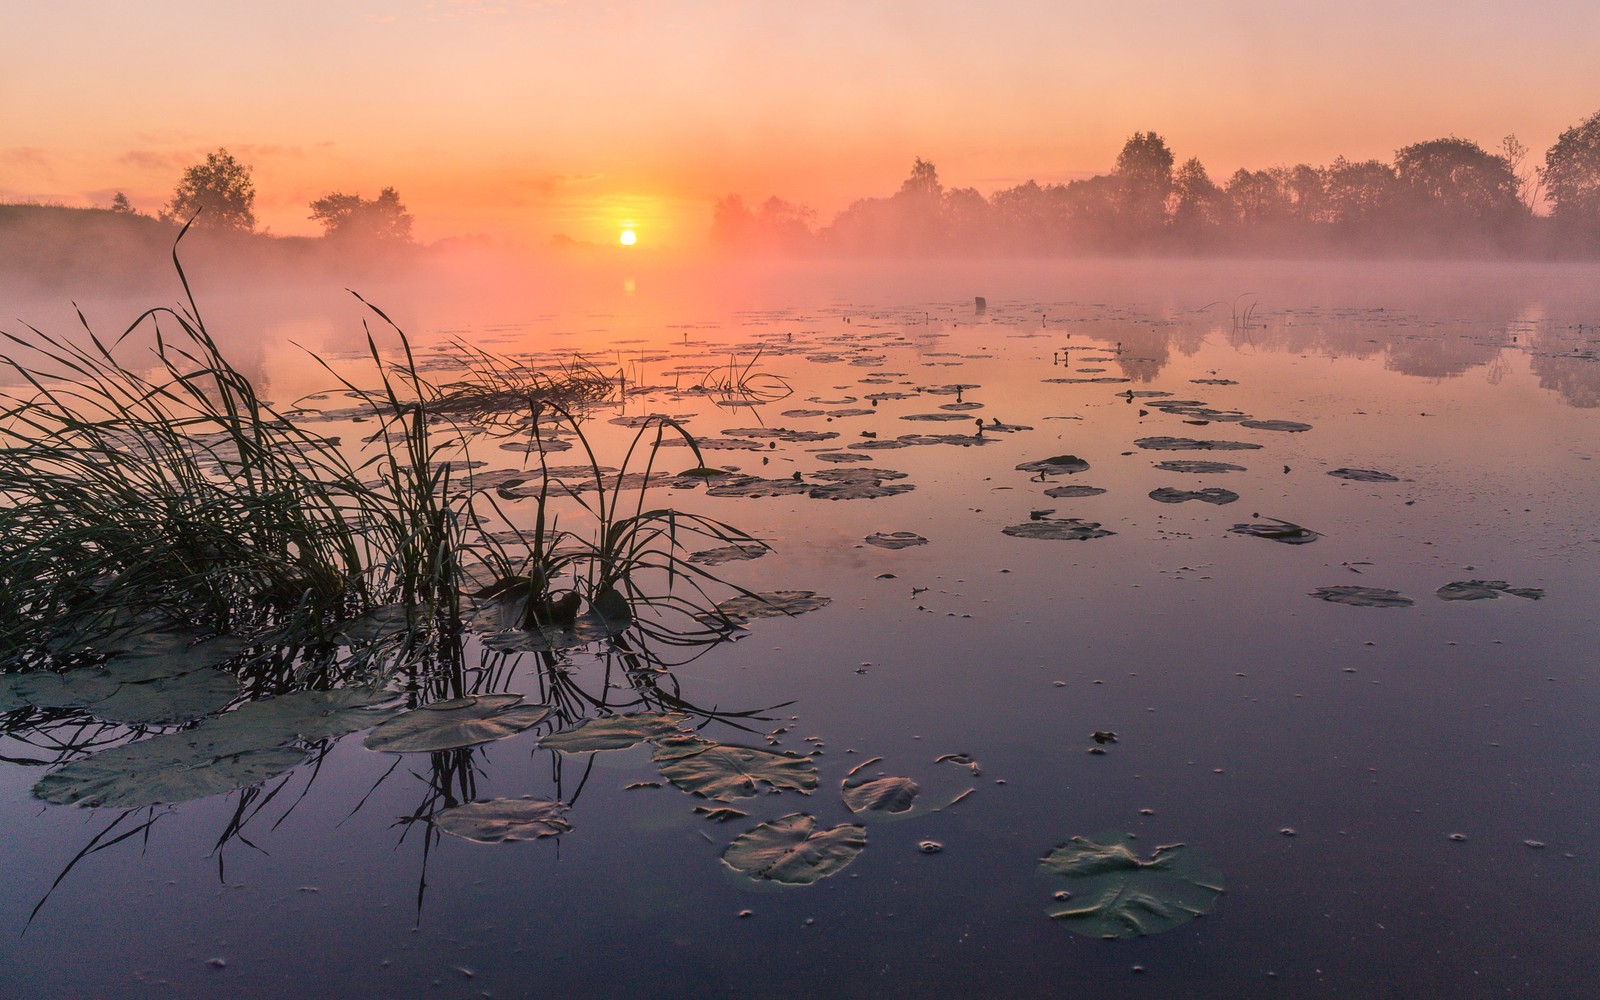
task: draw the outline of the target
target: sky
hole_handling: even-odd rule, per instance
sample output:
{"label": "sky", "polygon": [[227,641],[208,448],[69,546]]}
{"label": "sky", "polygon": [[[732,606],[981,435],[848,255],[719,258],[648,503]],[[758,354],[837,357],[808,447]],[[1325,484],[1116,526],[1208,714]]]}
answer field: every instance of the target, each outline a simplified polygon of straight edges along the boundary
{"label": "sky", "polygon": [[893,193],[918,156],[935,162],[944,184],[989,192],[1033,179],[1044,185],[1109,171],[1122,144],[1134,131],[1158,131],[1181,161],[1197,155],[1218,182],[1239,168],[1391,157],[1400,146],[1453,134],[1492,149],[1514,132],[1538,163],[1560,132],[1600,109],[1600,4],[1589,0],[1213,0],[895,0],[622,0],[610,3],[508,0],[292,0],[248,4],[189,0],[0,0],[0,201],[107,207],[118,190],[149,214],[169,200],[184,168],[221,146],[252,169],[259,225],[279,235],[317,235],[308,203],[334,191],[374,198],[384,186],[397,188],[423,242],[468,234],[539,246],[557,235],[611,245],[631,222],[641,246],[690,247],[704,243],[714,201],[733,192],[754,203],[774,194],[813,207],[824,222],[856,198]]}

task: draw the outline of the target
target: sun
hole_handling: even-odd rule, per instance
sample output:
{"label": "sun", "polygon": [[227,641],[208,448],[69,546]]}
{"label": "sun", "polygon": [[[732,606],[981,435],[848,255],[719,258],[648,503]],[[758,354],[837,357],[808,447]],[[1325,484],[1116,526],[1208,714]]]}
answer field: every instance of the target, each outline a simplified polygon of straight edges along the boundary
{"label": "sun", "polygon": [[620,243],[624,246],[633,246],[637,241],[637,236],[634,230],[630,228],[626,228],[621,231],[620,238]]}

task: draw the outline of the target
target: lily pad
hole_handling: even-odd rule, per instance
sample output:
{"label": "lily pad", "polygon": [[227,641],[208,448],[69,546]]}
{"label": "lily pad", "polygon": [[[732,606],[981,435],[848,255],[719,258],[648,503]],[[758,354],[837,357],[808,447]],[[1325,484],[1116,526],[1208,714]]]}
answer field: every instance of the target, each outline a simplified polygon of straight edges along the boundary
{"label": "lily pad", "polygon": [[1002,528],[1002,533],[1015,537],[1033,539],[1056,540],[1086,540],[1110,536],[1116,533],[1101,527],[1100,523],[1073,518],[1058,519],[1041,519]]}
{"label": "lily pad", "polygon": [[1398,482],[1399,478],[1391,474],[1374,470],[1346,468],[1332,469],[1327,474],[1335,477],[1354,481],[1367,482]]}
{"label": "lily pad", "polygon": [[730,562],[756,559],[766,555],[769,550],[767,546],[759,544],[738,544],[693,552],[687,557],[687,561],[698,565],[715,566]]}
{"label": "lily pad", "polygon": [[106,671],[95,668],[79,668],[62,672],[37,671],[16,675],[11,683],[15,695],[27,703],[42,708],[82,708],[109,697],[116,692],[119,682]]}
{"label": "lily pad", "polygon": [[547,704],[521,705],[522,695],[505,693],[477,695],[437,702],[400,714],[379,726],[365,738],[364,744],[368,749],[389,752],[422,752],[460,748],[498,740],[526,730],[544,719],[552,709]]}
{"label": "lily pad", "polygon": [[370,688],[344,688],[331,691],[302,691],[246,703],[233,711],[204,721],[190,733],[206,740],[216,747],[236,751],[271,748],[294,741],[313,742],[371,728],[396,714],[388,705],[397,699],[392,693]]}
{"label": "lily pad", "polygon": [[1155,468],[1167,471],[1198,474],[1212,474],[1239,471],[1246,471],[1246,467],[1230,463],[1196,460],[1170,460],[1156,463]]}
{"label": "lily pad", "polygon": [[1358,586],[1320,587],[1310,595],[1326,601],[1354,606],[1379,608],[1406,607],[1414,605],[1414,601],[1393,590]]}
{"label": "lily pad", "polygon": [[218,636],[190,645],[192,637],[185,635],[151,636],[154,641],[140,645],[137,649],[121,652],[101,666],[121,683],[134,683],[181,675],[225,663],[249,647],[248,641],[234,636]]}
{"label": "lily pad", "polygon": [[[697,751],[660,760],[662,775],[683,791],[706,798],[723,801],[754,796],[760,785],[809,793],[818,786],[817,770],[811,757],[733,745],[710,743]],[[675,747],[669,753],[679,753]]]}
{"label": "lily pad", "polygon": [[805,493],[812,489],[810,485],[794,478],[782,479],[767,479],[751,476],[737,476],[711,486],[706,492],[708,496],[724,497],[765,498]]}
{"label": "lily pad", "polygon": [[478,843],[495,843],[525,841],[564,834],[572,829],[565,817],[569,807],[566,803],[526,799],[498,798],[489,800],[469,803],[442,810],[432,817],[434,825],[448,834]]}
{"label": "lily pad", "polygon": [[1106,493],[1107,489],[1083,485],[1067,485],[1049,488],[1043,492],[1045,496],[1053,498],[1079,498],[1100,495]]}
{"label": "lily pad", "polygon": [[1257,450],[1263,447],[1260,444],[1225,440],[1209,440],[1160,436],[1137,439],[1134,443],[1137,447],[1149,450],[1217,450],[1221,451],[1242,450]]}
{"label": "lily pad", "polygon": [[1215,505],[1223,505],[1235,502],[1239,499],[1238,493],[1222,488],[1214,487],[1197,490],[1183,490],[1170,487],[1161,487],[1149,492],[1150,498],[1159,502],[1171,504],[1193,501],[1199,501]]}
{"label": "lily pad", "polygon": [[1283,420],[1269,420],[1247,419],[1240,421],[1240,426],[1256,429],[1292,433],[1310,430],[1312,425],[1302,422]]}
{"label": "lily pad", "polygon": [[[742,595],[719,602],[716,606],[720,616],[730,620],[735,624],[742,624],[749,619],[769,617],[792,616],[822,608],[831,603],[831,598],[820,596],[811,591],[777,591]],[[716,615],[711,616],[705,616],[715,619]]]}
{"label": "lily pad", "polygon": [[1088,462],[1074,455],[1061,455],[1049,458],[1022,463],[1014,467],[1018,470],[1032,472],[1048,475],[1071,474],[1085,471],[1090,467]]}
{"label": "lily pad", "polygon": [[1276,519],[1271,519],[1265,522],[1239,523],[1230,528],[1230,532],[1258,537],[1289,544],[1305,544],[1316,540],[1320,535],[1316,532],[1293,523]]}
{"label": "lily pad", "polygon": [[144,725],[172,724],[194,720],[224,709],[240,692],[239,680],[233,674],[210,668],[136,683],[124,683],[109,697],[92,705],[89,710],[96,717],[107,721]]}
{"label": "lily pad", "polygon": [[868,766],[878,762],[879,758],[873,758],[852,769],[841,783],[841,798],[853,814],[896,815],[910,813],[920,789],[918,783],[909,777],[891,776],[868,777],[862,773]]}
{"label": "lily pad", "polygon": [[1102,938],[1131,938],[1168,931],[1212,910],[1223,891],[1223,879],[1200,852],[1182,844],[1157,847],[1149,859],[1141,859],[1131,846],[1131,838],[1110,834],[1094,838],[1076,837],[1048,853],[1040,862],[1040,872],[1070,887],[1070,901],[1047,908],[1047,914],[1074,932]]}
{"label": "lily pad", "polygon": [[733,841],[721,857],[730,868],[753,879],[770,881],[791,885],[808,885],[837,873],[855,859],[866,846],[866,828],[852,824],[842,824],[826,830],[818,830],[815,818],[807,814],[795,813],[764,823]]}
{"label": "lily pad", "polygon": [[878,547],[895,550],[924,545],[929,541],[924,537],[909,531],[897,531],[887,533],[877,532],[864,538],[865,543]]}
{"label": "lily pad", "polygon": [[638,713],[586,720],[575,727],[542,737],[539,742],[540,748],[558,750],[568,754],[576,753],[625,749],[653,739],[682,732],[681,726],[689,717],[681,713]]}
{"label": "lily pad", "polygon": [[1544,590],[1535,588],[1514,588],[1504,581],[1471,580],[1452,582],[1440,587],[1436,592],[1438,597],[1445,600],[1470,600],[1493,599],[1503,594],[1507,594],[1533,600],[1541,599],[1544,595]]}
{"label": "lily pad", "polygon": [[33,795],[51,803],[126,809],[143,808],[161,803],[177,803],[223,793],[265,781],[306,761],[306,752],[290,748],[271,748],[220,755],[193,743],[185,732],[101,751],[61,767],[34,784]]}

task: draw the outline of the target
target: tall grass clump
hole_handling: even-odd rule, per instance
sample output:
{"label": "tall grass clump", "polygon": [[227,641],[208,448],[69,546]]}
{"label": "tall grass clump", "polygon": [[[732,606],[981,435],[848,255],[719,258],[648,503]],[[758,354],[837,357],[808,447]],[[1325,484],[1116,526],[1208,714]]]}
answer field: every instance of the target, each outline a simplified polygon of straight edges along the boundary
{"label": "tall grass clump", "polygon": [[[688,540],[762,544],[728,524],[645,502],[666,439],[679,436],[704,466],[693,436],[669,418],[642,425],[616,473],[603,467],[583,428],[583,409],[617,391],[615,379],[581,363],[547,374],[459,344],[457,380],[437,383],[424,376],[403,332],[377,307],[366,305],[399,336],[399,354],[386,356],[366,330],[375,383],[366,386],[322,363],[378,426],[358,450],[311,430],[298,411],[283,412],[260,398],[250,380],[228,362],[203,320],[174,248],[186,306],[147,310],[117,337],[103,341],[86,323],[77,337],[4,335],[8,345],[0,360],[22,387],[0,401],[0,596],[10,613],[0,617],[0,670],[59,665],[126,647],[132,636],[159,628],[237,634],[284,651],[327,649],[348,641],[344,623],[371,611],[404,617],[406,646],[454,640],[483,599],[521,601],[513,626],[531,631],[571,628],[582,603],[607,624],[606,635],[633,626],[639,605],[682,612],[689,632],[706,631],[707,583],[721,581],[684,559]],[[539,458],[532,489],[500,499],[533,502],[532,512],[503,509],[492,489],[473,482],[465,441],[481,432],[528,435]],[[551,476],[542,436],[557,432],[581,445],[588,481],[575,486]]]}

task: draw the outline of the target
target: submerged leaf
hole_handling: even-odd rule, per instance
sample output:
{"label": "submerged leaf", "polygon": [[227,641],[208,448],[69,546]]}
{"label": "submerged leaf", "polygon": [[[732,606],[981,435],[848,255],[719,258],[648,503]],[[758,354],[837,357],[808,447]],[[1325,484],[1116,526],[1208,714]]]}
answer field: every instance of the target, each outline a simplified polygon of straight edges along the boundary
{"label": "submerged leaf", "polygon": [[1343,586],[1320,587],[1310,595],[1329,602],[1365,607],[1383,608],[1412,606],[1415,602],[1393,590],[1349,585]]}
{"label": "submerged leaf", "polygon": [[1293,523],[1272,518],[1269,522],[1239,523],[1230,528],[1230,532],[1258,537],[1290,544],[1305,544],[1316,540],[1320,535],[1316,532]]}
{"label": "submerged leaf", "polygon": [[807,814],[795,813],[764,823],[733,841],[725,851],[722,859],[730,868],[753,879],[771,881],[792,885],[808,885],[835,874],[855,859],[866,846],[866,830],[859,825],[845,824],[818,831],[815,818]]}
{"label": "submerged leaf", "polygon": [[552,709],[547,704],[521,705],[522,695],[505,693],[474,695],[432,703],[401,714],[382,724],[366,737],[364,744],[368,749],[389,752],[421,752],[461,748],[502,739],[526,730],[544,719]]}
{"label": "submerged leaf", "polygon": [[781,753],[741,746],[709,743],[696,751],[679,755],[683,747],[675,746],[666,751],[673,756],[667,759],[658,754],[662,774],[681,790],[706,798],[724,801],[756,795],[760,783],[776,789],[789,789],[808,793],[818,786],[817,770],[811,758],[791,753]]}
{"label": "submerged leaf", "polygon": [[1374,470],[1346,468],[1332,469],[1327,474],[1335,477],[1354,481],[1367,482],[1398,482],[1399,478],[1391,474]]}
{"label": "submerged leaf", "polygon": [[1107,938],[1129,938],[1167,931],[1211,910],[1223,890],[1223,880],[1201,853],[1182,844],[1157,847],[1151,859],[1142,859],[1130,848],[1130,839],[1113,834],[1094,838],[1076,837],[1041,858],[1040,872],[1071,886],[1071,902],[1050,907],[1046,913],[1077,933]]}
{"label": "submerged leaf", "polygon": [[565,818],[569,806],[565,803],[525,799],[498,798],[491,800],[472,802],[442,810],[432,817],[434,825],[448,834],[478,843],[495,843],[523,841],[559,835],[570,831],[571,827]]}
{"label": "submerged leaf", "polygon": [[877,532],[864,538],[865,543],[882,548],[895,550],[927,544],[928,540],[914,532],[906,531],[897,531],[887,533]]}
{"label": "submerged leaf", "polygon": [[1534,600],[1541,599],[1544,595],[1544,590],[1535,588],[1514,588],[1504,581],[1471,580],[1452,582],[1440,587],[1436,592],[1438,597],[1445,600],[1476,600],[1497,598],[1502,593]]}
{"label": "submerged leaf", "polygon": [[572,728],[542,737],[539,742],[541,748],[574,753],[624,749],[652,739],[684,732],[680,726],[690,718],[683,713],[638,713],[587,720]]}

